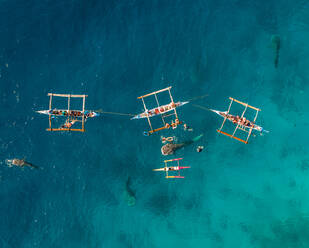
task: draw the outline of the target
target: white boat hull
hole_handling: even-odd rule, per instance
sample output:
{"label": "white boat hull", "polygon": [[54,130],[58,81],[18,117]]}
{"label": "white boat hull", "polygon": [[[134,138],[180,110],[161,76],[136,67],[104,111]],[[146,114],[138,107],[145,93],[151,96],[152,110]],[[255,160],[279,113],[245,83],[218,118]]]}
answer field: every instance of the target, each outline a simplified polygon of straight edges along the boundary
{"label": "white boat hull", "polygon": [[[190,102],[188,101],[184,102],[180,102],[174,104],[176,104],[176,107],[165,110],[166,107],[170,106],[170,104],[165,105],[149,110],[137,115],[132,118],[131,119],[131,120],[136,119],[141,119],[149,117],[149,118],[151,117],[158,116],[158,115],[167,113],[173,110],[178,107],[182,106]],[[163,111],[160,110],[164,109],[163,110]]]}
{"label": "white boat hull", "polygon": [[36,111],[37,113],[42,114],[50,115],[49,110],[39,110],[41,111]]}

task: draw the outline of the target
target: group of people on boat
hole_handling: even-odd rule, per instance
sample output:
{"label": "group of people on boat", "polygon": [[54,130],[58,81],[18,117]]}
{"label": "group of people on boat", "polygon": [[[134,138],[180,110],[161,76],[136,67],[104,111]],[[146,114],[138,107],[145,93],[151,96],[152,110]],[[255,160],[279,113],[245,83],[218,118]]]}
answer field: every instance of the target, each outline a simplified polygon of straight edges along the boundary
{"label": "group of people on boat", "polygon": [[176,108],[179,104],[180,103],[176,103],[172,102],[171,103],[154,109],[150,110],[147,111],[148,116],[151,117],[151,116],[161,114]]}
{"label": "group of people on boat", "polygon": [[228,114],[224,114],[226,118],[233,122],[234,124],[238,124],[242,126],[251,127],[255,126],[254,125],[253,123],[244,117],[236,116]]}
{"label": "group of people on boat", "polygon": [[55,110],[50,110],[50,114],[60,116],[82,116],[82,112],[80,111],[69,111],[69,115],[67,110],[61,110],[53,109]]}
{"label": "group of people on boat", "polygon": [[[69,116],[75,118],[79,117],[83,117],[83,115],[86,119],[88,118],[95,117],[95,112],[89,111],[87,110],[83,112],[81,111],[71,110],[69,111],[65,110],[61,110],[53,109],[55,110],[51,110],[48,112],[52,115],[63,116]],[[60,127],[63,128],[70,128],[79,120],[75,119],[69,120],[69,119]]]}
{"label": "group of people on boat", "polygon": [[55,110],[50,110],[50,114],[60,116],[65,116],[82,117],[84,114],[85,118],[91,117],[90,118],[95,116],[95,113],[91,111],[84,111],[84,113],[81,111],[71,110],[69,111],[65,110],[61,110],[53,109]]}

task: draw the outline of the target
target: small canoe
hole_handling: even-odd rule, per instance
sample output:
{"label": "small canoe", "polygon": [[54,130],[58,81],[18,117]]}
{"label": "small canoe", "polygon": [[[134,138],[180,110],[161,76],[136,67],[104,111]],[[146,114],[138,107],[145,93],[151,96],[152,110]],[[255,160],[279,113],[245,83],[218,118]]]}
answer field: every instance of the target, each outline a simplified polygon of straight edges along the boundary
{"label": "small canoe", "polygon": [[189,166],[175,166],[173,167],[166,167],[155,169],[152,170],[154,171],[178,171],[178,170],[190,168]]}

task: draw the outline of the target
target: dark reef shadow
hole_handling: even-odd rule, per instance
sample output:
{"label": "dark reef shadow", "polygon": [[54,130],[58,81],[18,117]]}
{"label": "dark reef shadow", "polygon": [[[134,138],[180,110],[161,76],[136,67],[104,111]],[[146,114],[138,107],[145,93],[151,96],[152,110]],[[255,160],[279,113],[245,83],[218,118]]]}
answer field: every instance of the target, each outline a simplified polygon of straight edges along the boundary
{"label": "dark reef shadow", "polygon": [[163,216],[167,217],[174,208],[178,202],[176,197],[175,195],[171,195],[165,192],[166,191],[159,192],[155,192],[148,200],[145,205],[146,208],[156,215]]}

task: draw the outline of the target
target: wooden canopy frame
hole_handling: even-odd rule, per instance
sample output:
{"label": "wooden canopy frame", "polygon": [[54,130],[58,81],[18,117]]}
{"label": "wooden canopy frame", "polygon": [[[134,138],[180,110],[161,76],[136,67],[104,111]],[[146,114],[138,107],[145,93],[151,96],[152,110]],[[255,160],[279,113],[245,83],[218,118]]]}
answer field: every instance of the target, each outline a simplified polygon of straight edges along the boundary
{"label": "wooden canopy frame", "polygon": [[[68,114],[67,117],[67,121],[69,122],[73,121],[73,120],[77,122],[81,122],[82,128],[79,129],[75,128],[52,128],[52,117],[53,116],[49,115],[49,128],[45,129],[48,131],[70,131],[85,132],[85,127],[84,129],[85,123],[85,113],[84,115],[85,107],[85,103],[86,97],[89,95],[81,95],[65,94],[61,94],[50,93],[46,94],[50,97],[49,104],[49,110],[52,110],[52,103],[53,97],[60,97],[67,98],[68,104],[68,109],[66,110]],[[80,116],[71,116],[70,114],[72,110],[71,110],[70,106],[70,102],[71,98],[81,98],[83,99],[82,110],[73,110],[76,111],[81,111],[83,114]]]}
{"label": "wooden canopy frame", "polygon": [[[146,132],[149,134],[149,135],[159,131],[162,130],[169,128],[168,126],[167,128],[167,123],[170,127],[172,125],[165,121],[165,117],[166,118],[173,115],[179,120],[177,112],[176,107],[174,108],[173,109],[173,113],[165,114],[161,114],[160,113],[163,124],[163,126],[158,128],[153,129],[149,116],[147,115],[146,117],[148,121],[150,128],[150,130]],[[145,112],[149,111],[148,110],[145,103],[144,98],[151,96],[154,96],[158,107],[159,109],[160,105],[157,96],[158,93],[162,93],[163,92],[168,91],[171,102],[174,102],[173,99],[171,92],[171,86],[168,87],[154,92],[138,97],[137,99],[141,99],[144,107]],[[175,126],[182,124],[182,123],[180,120],[178,124],[174,123]]]}
{"label": "wooden canopy frame", "polygon": [[[243,117],[248,107],[256,111],[255,117],[253,121],[251,122],[254,124],[257,118],[259,111],[261,111],[261,109],[248,105],[248,103],[244,103],[240,101],[233,98],[229,97],[230,101],[230,104],[221,126],[220,129],[217,129],[217,133],[218,132],[225,135],[244,143],[247,144],[252,132],[253,127],[252,125],[249,129],[247,126],[247,129],[243,126],[239,124],[238,123],[232,134],[222,131],[222,129],[224,125],[228,115],[233,102],[239,103],[245,107],[244,111],[242,113],[241,117]],[[240,138],[235,136],[235,134],[237,130],[241,130],[248,133],[246,140],[244,140]],[[248,129],[250,130],[247,130]]]}

